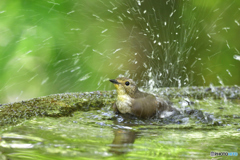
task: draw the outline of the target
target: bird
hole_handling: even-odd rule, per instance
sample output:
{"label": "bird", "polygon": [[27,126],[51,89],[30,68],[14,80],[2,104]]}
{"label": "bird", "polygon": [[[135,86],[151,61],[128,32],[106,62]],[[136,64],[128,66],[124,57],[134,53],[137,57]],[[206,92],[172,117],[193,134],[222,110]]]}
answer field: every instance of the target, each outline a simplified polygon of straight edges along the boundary
{"label": "bird", "polygon": [[149,93],[143,92],[141,92],[136,84],[132,79],[124,77],[119,77],[115,79],[110,79],[109,81],[113,83],[117,91],[117,99],[115,103],[113,105],[113,109],[115,113],[128,114],[130,114],[140,118],[150,118],[156,116],[160,118],[163,118],[168,117],[175,114],[179,112],[176,108],[172,107],[170,103],[165,99],[161,97]]}

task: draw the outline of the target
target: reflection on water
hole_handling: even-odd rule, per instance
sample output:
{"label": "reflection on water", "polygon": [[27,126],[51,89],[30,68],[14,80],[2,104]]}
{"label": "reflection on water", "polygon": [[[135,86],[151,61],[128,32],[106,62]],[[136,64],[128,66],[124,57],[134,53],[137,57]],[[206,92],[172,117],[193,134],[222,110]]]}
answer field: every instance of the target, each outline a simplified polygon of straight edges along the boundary
{"label": "reflection on water", "polygon": [[132,130],[126,129],[116,129],[118,130],[114,130],[114,139],[111,145],[110,145],[111,147],[109,151],[113,153],[120,154],[122,154],[132,150],[133,146],[132,144],[134,143],[136,136],[136,132]]}
{"label": "reflection on water", "polygon": [[[116,115],[106,107],[99,110],[91,110],[87,112],[75,112],[72,117],[50,118],[36,118],[24,122],[15,126],[3,128],[1,132],[0,155],[0,159],[79,159],[83,158],[88,159],[123,159],[127,158],[142,159],[156,159],[160,158],[171,159],[210,159],[210,151],[221,152],[239,152],[240,140],[240,129],[239,100],[229,101],[225,102],[221,100],[215,101],[206,99],[199,101],[195,101],[194,106],[189,106],[202,110],[205,118],[212,113],[214,113],[214,120],[220,123],[211,122],[206,123],[198,119],[199,116],[199,115],[186,107],[186,109],[190,114],[184,117],[177,117],[174,122],[173,119],[155,119],[143,120],[132,117],[125,117],[121,115]],[[181,108],[182,103],[173,103]],[[238,157],[230,157],[237,160]],[[191,116],[197,114],[198,116]]]}

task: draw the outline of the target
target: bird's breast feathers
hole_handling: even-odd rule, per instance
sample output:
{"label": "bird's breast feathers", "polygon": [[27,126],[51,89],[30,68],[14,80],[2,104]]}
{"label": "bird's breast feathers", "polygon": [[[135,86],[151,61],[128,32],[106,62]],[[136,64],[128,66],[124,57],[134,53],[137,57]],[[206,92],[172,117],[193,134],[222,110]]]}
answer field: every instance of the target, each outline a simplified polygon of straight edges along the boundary
{"label": "bird's breast feathers", "polygon": [[116,103],[117,107],[120,112],[124,114],[125,113],[131,113],[132,101],[133,99],[128,95],[118,95]]}

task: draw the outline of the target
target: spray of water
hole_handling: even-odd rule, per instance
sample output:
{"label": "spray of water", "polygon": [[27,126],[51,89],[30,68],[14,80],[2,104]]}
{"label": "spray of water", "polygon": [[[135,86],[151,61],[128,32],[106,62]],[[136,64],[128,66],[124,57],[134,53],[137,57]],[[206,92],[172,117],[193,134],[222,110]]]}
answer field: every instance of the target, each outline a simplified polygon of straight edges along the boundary
{"label": "spray of water", "polygon": [[173,86],[178,87],[194,85],[230,85],[239,84],[239,72],[236,68],[240,68],[239,57],[239,45],[237,40],[239,33],[239,2],[226,1],[212,2],[206,0],[202,1],[182,1],[168,0],[164,1],[142,0],[103,1],[99,0],[87,1],[88,0],[78,1],[69,0],[60,2],[52,1],[39,1],[28,3],[21,3],[17,1],[13,3],[7,2],[0,2],[1,30],[0,44],[1,55],[0,60],[1,74],[0,95],[2,103],[62,92],[72,92],[113,89],[111,85],[107,80],[122,75],[132,78],[140,85],[151,89],[160,87]]}

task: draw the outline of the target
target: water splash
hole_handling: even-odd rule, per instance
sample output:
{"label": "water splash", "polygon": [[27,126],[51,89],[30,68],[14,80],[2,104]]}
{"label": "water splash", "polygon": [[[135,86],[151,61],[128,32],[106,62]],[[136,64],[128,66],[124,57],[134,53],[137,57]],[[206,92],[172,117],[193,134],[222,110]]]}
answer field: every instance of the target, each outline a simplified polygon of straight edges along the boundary
{"label": "water splash", "polygon": [[[194,85],[205,85],[222,83],[228,85],[239,84],[239,75],[236,69],[240,67],[239,49],[237,39],[240,13],[238,7],[239,2],[226,1],[213,4],[209,1],[177,1],[171,0],[158,2],[151,0],[139,0],[135,1],[129,0],[107,2],[98,0],[93,2],[84,0],[80,2],[70,1],[57,2],[53,1],[45,2],[37,1],[27,5],[20,5],[16,2],[14,10],[7,8],[0,11],[2,18],[1,51],[2,55],[0,59],[1,71],[0,97],[2,102],[8,102],[8,95],[18,94],[23,90],[31,90],[32,85],[36,87],[36,93],[28,95],[25,91],[18,99],[26,99],[53,93],[113,89],[111,85],[104,80],[109,78],[115,78],[120,75],[128,76],[138,82],[138,85],[153,89],[160,87],[172,86],[179,87]],[[9,20],[15,21],[18,25],[9,25]]]}

